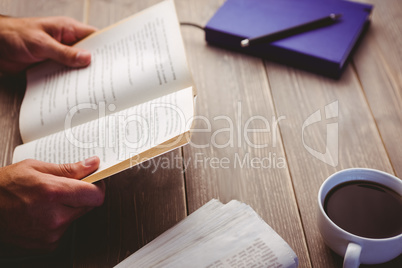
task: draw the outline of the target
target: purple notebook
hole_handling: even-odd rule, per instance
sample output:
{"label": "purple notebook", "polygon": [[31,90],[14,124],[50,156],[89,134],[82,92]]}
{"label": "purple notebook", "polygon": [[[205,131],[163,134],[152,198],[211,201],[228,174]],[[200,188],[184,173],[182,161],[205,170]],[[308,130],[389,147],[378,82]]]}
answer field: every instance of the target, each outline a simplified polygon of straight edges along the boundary
{"label": "purple notebook", "polygon": [[[340,0],[227,0],[208,22],[205,28],[207,42],[210,44],[273,60],[311,71],[335,78],[340,76],[354,47],[369,23],[370,14],[374,6],[370,5]],[[244,48],[240,47],[240,41],[246,38],[251,38],[285,29],[327,16],[332,13],[341,13],[342,17],[339,21],[331,25],[289,37],[267,44],[260,44]]]}

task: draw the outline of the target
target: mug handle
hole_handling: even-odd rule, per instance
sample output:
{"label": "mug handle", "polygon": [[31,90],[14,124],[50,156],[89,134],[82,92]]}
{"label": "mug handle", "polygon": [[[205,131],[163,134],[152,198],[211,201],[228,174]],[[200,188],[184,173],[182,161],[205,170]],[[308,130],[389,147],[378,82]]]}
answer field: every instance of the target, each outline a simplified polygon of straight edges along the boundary
{"label": "mug handle", "polygon": [[344,257],[343,268],[358,268],[360,264],[360,262],[361,246],[355,243],[350,242],[347,247],[346,252]]}

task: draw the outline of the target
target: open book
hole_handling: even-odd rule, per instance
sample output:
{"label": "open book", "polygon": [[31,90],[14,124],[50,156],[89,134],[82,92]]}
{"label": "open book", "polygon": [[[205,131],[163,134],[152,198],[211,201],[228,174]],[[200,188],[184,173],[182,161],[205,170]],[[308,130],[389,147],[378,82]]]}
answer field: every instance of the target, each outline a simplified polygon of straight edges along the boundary
{"label": "open book", "polygon": [[27,88],[20,111],[20,131],[24,144],[17,147],[14,152],[13,163],[29,158],[54,163],[70,163],[80,161],[94,155],[100,156],[101,163],[98,171],[83,180],[93,182],[109,176],[161,154],[188,143],[194,110],[195,91],[188,67],[176,12],[173,1],[169,0],[158,4],[101,31],[97,32],[76,44],[77,47],[89,50],[93,56],[90,66],[80,69],[69,68],[50,61],[29,70],[27,74]]}
{"label": "open book", "polygon": [[209,268],[228,267],[252,267],[293,268],[298,266],[298,258],[290,247],[268,224],[264,222],[250,206],[235,200],[224,205],[217,200],[213,199],[173,227],[118,264],[115,268],[134,267],[205,267]]}

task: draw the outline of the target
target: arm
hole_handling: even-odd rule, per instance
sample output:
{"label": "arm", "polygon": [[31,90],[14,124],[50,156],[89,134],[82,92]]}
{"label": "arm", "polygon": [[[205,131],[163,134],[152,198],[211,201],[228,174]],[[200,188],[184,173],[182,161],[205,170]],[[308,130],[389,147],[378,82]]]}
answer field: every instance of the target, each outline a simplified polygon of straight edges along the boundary
{"label": "arm", "polygon": [[103,203],[105,191],[103,183],[95,185],[78,180],[92,173],[98,168],[100,158],[92,157],[84,161],[73,164],[51,164],[33,160],[26,160],[0,169],[0,239],[3,243],[16,246],[23,249],[52,250],[56,248],[59,240],[70,224],[76,219],[95,207],[99,206]]}
{"label": "arm", "polygon": [[0,20],[0,71],[9,72],[9,73],[22,71],[30,65],[48,59],[52,59],[70,67],[81,67],[86,66],[91,62],[91,57],[90,53],[84,50],[69,46],[74,43],[95,31],[95,28],[89,26],[67,17],[22,18],[5,17],[1,15]]}

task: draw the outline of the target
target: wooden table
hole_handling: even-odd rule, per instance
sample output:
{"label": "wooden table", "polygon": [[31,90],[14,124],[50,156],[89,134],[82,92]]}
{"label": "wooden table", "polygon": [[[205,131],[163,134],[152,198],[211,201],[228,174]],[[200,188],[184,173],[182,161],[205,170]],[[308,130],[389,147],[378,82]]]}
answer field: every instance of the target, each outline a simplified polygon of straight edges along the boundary
{"label": "wooden table", "polygon": [[[375,5],[371,27],[340,80],[334,80],[279,64],[209,46],[205,42],[203,32],[196,28],[182,27],[189,63],[198,91],[197,114],[211,121],[211,131],[194,133],[193,143],[201,146],[189,145],[149,162],[141,168],[133,168],[106,180],[107,191],[104,205],[80,219],[66,235],[66,245],[57,254],[28,261],[27,266],[109,267],[118,263],[211,199],[217,198],[224,202],[234,199],[244,201],[255,209],[263,219],[287,241],[299,257],[300,267],[341,267],[342,260],[325,246],[316,226],[317,193],[322,182],[334,172],[350,167],[367,167],[382,170],[402,177],[402,0],[362,0]],[[39,16],[62,15],[70,16],[100,28],[104,27],[151,5],[160,0],[118,0],[114,1],[100,0],[1,0],[0,13],[17,16]],[[25,85],[23,76],[0,78],[0,162],[3,167],[11,163],[13,149],[21,142],[18,127],[18,116]],[[193,1],[177,0],[176,5],[180,20],[204,25],[224,0],[199,0]],[[326,124],[338,125],[338,164],[334,167],[321,161],[308,152],[305,146],[323,153],[326,147]],[[324,119],[324,106],[338,101],[339,117],[321,121],[306,128],[302,139],[302,123],[313,113],[320,109]],[[248,128],[265,128],[263,117],[269,122],[270,133],[243,133],[244,126],[252,116],[259,116],[261,120],[252,120]],[[395,260],[379,267],[402,267],[402,256]],[[157,159],[176,163],[168,168],[158,168]],[[204,120],[197,120],[196,129],[208,129]],[[233,122],[234,136],[230,136],[226,128],[231,127],[228,118]],[[216,160],[228,158],[230,163],[219,166]],[[259,165],[250,163],[255,159],[266,161]],[[266,144],[266,148],[255,148],[255,144]],[[215,141],[221,148],[213,146]]]}

